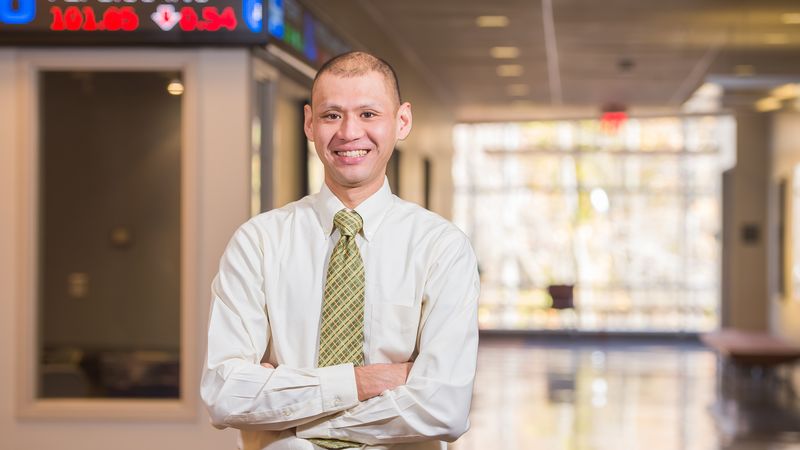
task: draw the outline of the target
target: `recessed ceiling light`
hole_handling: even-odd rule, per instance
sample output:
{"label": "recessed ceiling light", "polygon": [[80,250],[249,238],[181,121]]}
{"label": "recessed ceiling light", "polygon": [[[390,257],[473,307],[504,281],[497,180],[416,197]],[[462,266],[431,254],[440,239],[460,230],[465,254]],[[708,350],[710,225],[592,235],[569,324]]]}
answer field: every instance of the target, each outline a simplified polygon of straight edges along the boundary
{"label": "recessed ceiling light", "polygon": [[508,64],[504,65],[497,66],[496,72],[498,76],[505,77],[517,77],[523,75],[523,67],[518,64]]}
{"label": "recessed ceiling light", "polygon": [[754,66],[745,64],[741,64],[734,67],[734,72],[736,76],[742,77],[746,77],[754,75],[755,71]]}
{"label": "recessed ceiling light", "polygon": [[800,24],[800,13],[786,13],[782,14],[781,19],[784,24]]}
{"label": "recessed ceiling light", "polygon": [[523,96],[527,95],[530,91],[530,87],[525,84],[513,84],[507,86],[506,89],[507,93],[512,96]]}
{"label": "recessed ceiling light", "polygon": [[493,58],[500,59],[510,59],[517,58],[520,52],[518,47],[510,46],[498,46],[490,48],[490,53]]}
{"label": "recessed ceiling light", "polygon": [[796,98],[800,95],[800,85],[791,83],[774,88],[771,92],[771,96],[777,99],[782,100],[786,100]]}
{"label": "recessed ceiling light", "polygon": [[476,23],[478,27],[504,27],[508,26],[509,21],[508,17],[504,16],[480,16],[476,18]]}
{"label": "recessed ceiling light", "polygon": [[696,95],[706,97],[718,97],[722,95],[723,91],[722,87],[718,84],[714,83],[706,82],[696,91]]}
{"label": "recessed ceiling light", "polygon": [[184,86],[181,81],[177,79],[172,79],[167,87],[167,91],[172,95],[177,96],[184,94]]}
{"label": "recessed ceiling light", "polygon": [[768,112],[777,110],[781,109],[782,105],[781,101],[776,98],[772,97],[766,97],[759,100],[755,103],[755,109],[760,112]]}
{"label": "recessed ceiling light", "polygon": [[777,33],[771,33],[764,36],[764,42],[771,45],[781,45],[789,43],[789,37],[787,34]]}

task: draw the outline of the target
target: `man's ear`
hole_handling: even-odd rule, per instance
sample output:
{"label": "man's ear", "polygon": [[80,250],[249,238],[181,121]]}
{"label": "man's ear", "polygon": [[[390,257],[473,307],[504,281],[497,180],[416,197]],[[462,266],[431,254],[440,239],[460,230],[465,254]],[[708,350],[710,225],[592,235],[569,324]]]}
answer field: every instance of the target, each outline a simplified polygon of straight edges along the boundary
{"label": "man's ear", "polygon": [[304,130],[306,137],[309,141],[314,141],[313,134],[313,120],[312,109],[310,105],[306,104],[303,109],[304,113]]}
{"label": "man's ear", "polygon": [[398,110],[397,115],[397,140],[403,140],[407,137],[410,132],[412,128],[413,116],[412,118],[411,103],[406,102],[401,104]]}

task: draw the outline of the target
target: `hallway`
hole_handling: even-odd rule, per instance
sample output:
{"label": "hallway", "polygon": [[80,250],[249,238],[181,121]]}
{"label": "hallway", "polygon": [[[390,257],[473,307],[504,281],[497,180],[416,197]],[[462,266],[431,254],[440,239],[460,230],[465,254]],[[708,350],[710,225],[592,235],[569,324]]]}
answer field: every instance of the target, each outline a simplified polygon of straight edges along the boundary
{"label": "hallway", "polygon": [[[537,1],[423,0],[0,0],[0,287],[0,450],[233,450],[241,438],[239,428],[293,433],[310,421],[350,413],[328,384],[356,402],[355,371],[318,367],[330,253],[316,239],[334,239],[333,216],[299,228],[287,217],[281,232],[261,232],[243,248],[233,239],[253,218],[306,198],[337,181],[323,161],[343,161],[375,183],[343,183],[342,191],[378,185],[383,175],[393,195],[436,214],[462,231],[470,243],[455,246],[429,232],[420,246],[405,237],[419,231],[412,220],[396,221],[401,230],[373,240],[384,214],[366,218],[355,238],[375,255],[387,245],[402,248],[377,262],[351,266],[357,279],[345,332],[365,340],[365,356],[386,342],[397,348],[380,361],[419,364],[409,383],[450,382],[465,387],[475,362],[474,331],[449,299],[474,302],[481,339],[471,410],[466,411],[468,388],[449,398],[438,388],[413,400],[445,400],[408,421],[408,407],[382,408],[378,431],[356,442],[392,442],[458,435],[470,413],[472,426],[449,450],[800,450],[800,362],[780,373],[743,369],[736,378],[697,337],[720,331],[752,331],[780,340],[800,356],[800,0],[695,0]],[[323,103],[356,114],[316,114],[312,108],[331,56],[364,50],[391,65],[362,67],[340,81],[382,74],[385,89],[367,89],[382,101],[365,101],[361,94]],[[215,403],[201,397],[201,377],[207,373],[251,384],[216,383]],[[260,364],[268,360],[306,377],[271,389],[279,378]],[[451,328],[428,321],[432,314],[448,318],[471,337],[443,338]],[[225,431],[212,427],[209,411],[226,402],[222,419],[236,418]],[[209,346],[212,319],[237,337]],[[451,275],[457,288],[481,287],[475,299],[434,280]],[[298,449],[258,438],[244,450]],[[470,372],[442,364],[443,355],[468,357]],[[400,127],[392,131],[387,114],[368,108],[385,102]],[[422,370],[428,348],[440,377]],[[249,264],[230,264],[226,250],[248,256]],[[383,426],[398,417],[413,425],[411,430]],[[240,284],[221,299],[219,284]],[[469,263],[469,272],[454,270],[453,262]],[[303,350],[285,350],[283,338]],[[358,422],[343,433],[364,432]],[[456,248],[466,257],[443,257]]]}

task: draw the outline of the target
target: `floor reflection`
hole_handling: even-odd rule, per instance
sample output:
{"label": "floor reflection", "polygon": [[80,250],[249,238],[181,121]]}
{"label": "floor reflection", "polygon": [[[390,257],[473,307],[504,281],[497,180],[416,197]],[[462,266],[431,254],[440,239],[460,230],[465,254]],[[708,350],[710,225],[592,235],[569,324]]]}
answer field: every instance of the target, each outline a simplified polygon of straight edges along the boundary
{"label": "floor reflection", "polygon": [[[451,450],[483,450],[487,449],[524,450],[532,449],[561,450],[800,450],[800,423],[796,419],[799,409],[796,401],[789,405],[759,409],[737,417],[756,417],[749,423],[739,423],[736,438],[729,438],[717,425],[712,411],[717,399],[717,359],[715,354],[694,341],[593,339],[566,336],[560,337],[513,338],[483,337],[479,355],[479,365],[471,417],[472,429],[451,446]],[[758,430],[758,423],[775,423],[789,420],[779,432]],[[739,408],[750,408],[746,403]]]}

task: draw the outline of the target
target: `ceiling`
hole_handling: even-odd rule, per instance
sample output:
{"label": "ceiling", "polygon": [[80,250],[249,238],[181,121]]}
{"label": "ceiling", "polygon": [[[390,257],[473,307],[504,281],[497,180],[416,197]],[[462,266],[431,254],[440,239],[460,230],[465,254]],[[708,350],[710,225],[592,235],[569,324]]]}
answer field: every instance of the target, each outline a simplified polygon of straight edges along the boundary
{"label": "ceiling", "polygon": [[[710,75],[719,80],[800,77],[800,24],[786,23],[800,20],[800,1],[774,0],[605,0],[357,0],[357,4],[369,14],[406,54],[413,55],[431,83],[453,102],[460,120],[512,119],[518,116],[579,115],[598,111],[606,105],[617,103],[638,111],[676,110]],[[508,17],[507,27],[478,28],[475,18],[487,15]],[[496,46],[518,47],[519,55],[509,59],[495,59],[490,52]],[[517,65],[518,76],[504,77],[498,75],[498,66],[503,64]]]}

